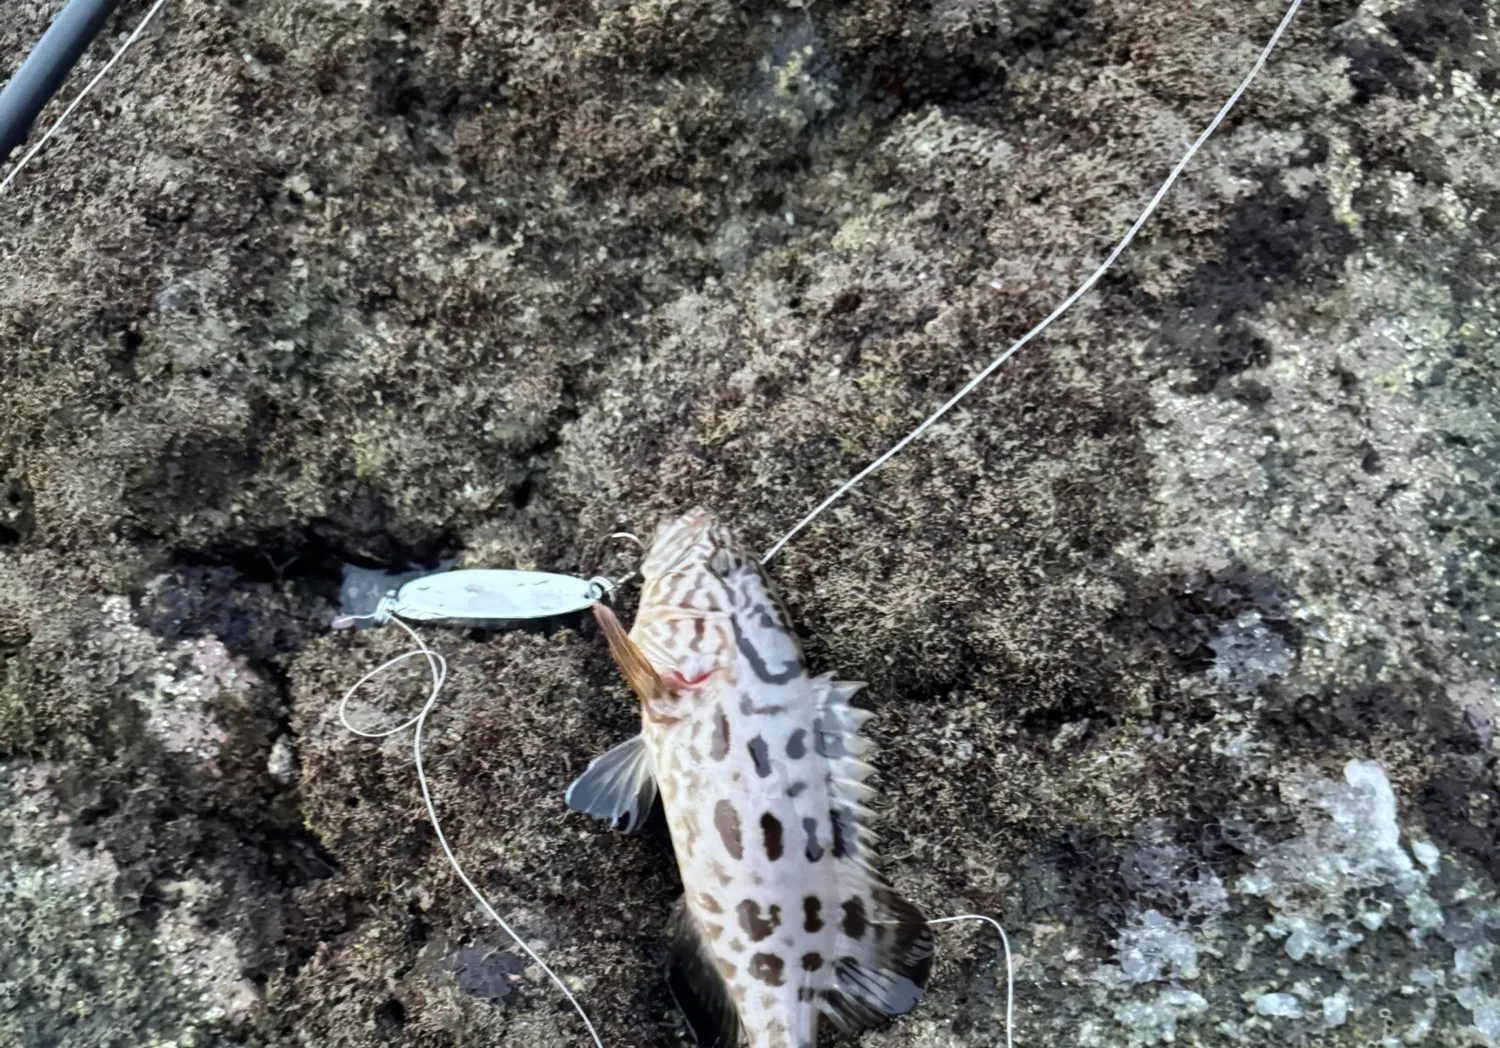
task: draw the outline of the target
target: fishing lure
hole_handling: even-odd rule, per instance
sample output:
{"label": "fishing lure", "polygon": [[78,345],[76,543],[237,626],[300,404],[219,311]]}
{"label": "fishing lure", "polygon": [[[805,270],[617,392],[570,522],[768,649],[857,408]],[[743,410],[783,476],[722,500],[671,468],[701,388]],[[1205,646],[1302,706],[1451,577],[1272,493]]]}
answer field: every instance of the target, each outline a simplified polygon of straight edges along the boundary
{"label": "fishing lure", "polygon": [[621,671],[642,701],[642,732],[594,760],[566,792],[568,806],[630,830],[638,828],[658,794],[665,812],[685,893],[674,912],[669,983],[701,1046],[733,1047],[743,1032],[752,1048],[814,1048],[821,1016],[850,1033],[912,1010],[922,995],[932,964],[933,936],[922,913],[894,892],[875,867],[868,819],[870,742],[859,733],[870,714],[848,703],[863,684],[809,676],[798,639],[759,562],[708,511],[698,508],[661,526],[642,566],[643,589],[636,621],[628,634],[606,604],[592,607]]}
{"label": "fishing lure", "polygon": [[383,596],[372,613],[365,615],[344,615],[333,619],[333,628],[347,628],[364,619],[379,624],[396,617],[426,622],[487,623],[554,617],[586,609],[614,591],[617,583],[601,576],[588,579],[554,573],[503,569],[465,569],[433,573],[415,578]]}

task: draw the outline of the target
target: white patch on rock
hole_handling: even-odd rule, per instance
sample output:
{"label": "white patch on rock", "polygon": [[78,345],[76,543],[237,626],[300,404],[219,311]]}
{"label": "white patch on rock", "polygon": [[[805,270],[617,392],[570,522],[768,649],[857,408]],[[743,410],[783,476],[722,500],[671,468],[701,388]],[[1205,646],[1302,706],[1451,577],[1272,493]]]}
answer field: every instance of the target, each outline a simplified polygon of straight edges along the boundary
{"label": "white patch on rock", "polygon": [[1344,786],[1318,778],[1284,783],[1282,796],[1307,811],[1320,810],[1327,818],[1305,817],[1303,834],[1269,848],[1257,859],[1254,870],[1238,881],[1239,892],[1264,898],[1276,913],[1266,931],[1285,940],[1286,953],[1295,960],[1312,959],[1321,965],[1334,962],[1366,936],[1351,924],[1375,931],[1384,921],[1384,914],[1368,906],[1349,913],[1346,893],[1389,887],[1404,899],[1412,923],[1420,930],[1441,926],[1443,916],[1425,890],[1426,875],[1401,847],[1395,795],[1383,769],[1371,761],[1351,761],[1344,768]]}
{"label": "white patch on rock", "polygon": [[202,763],[210,773],[218,773],[212,764],[230,736],[219,719],[224,712],[243,704],[259,681],[241,658],[232,654],[216,638],[207,637],[181,643],[161,654],[150,690],[136,693],[136,699],[147,712],[146,729],[168,752],[190,757]]}
{"label": "white patch on rock", "polygon": [[1343,1025],[1347,1022],[1349,1011],[1349,1000],[1346,992],[1341,990],[1337,993],[1324,998],[1322,1002],[1322,1012],[1324,1025],[1330,1028],[1335,1028]]}
{"label": "white patch on rock", "polygon": [[158,925],[157,938],[175,975],[202,989],[203,1000],[208,1009],[205,1019],[210,1022],[226,1019],[233,1022],[243,1021],[259,1002],[259,994],[253,983],[242,975],[245,966],[232,935],[226,929],[206,930],[193,914],[196,900],[212,891],[211,886],[195,879],[166,884],[162,892],[173,905],[162,917]]}
{"label": "white patch on rock", "polygon": [[1175,1041],[1177,1023],[1204,1013],[1208,1006],[1206,999],[1194,992],[1176,988],[1167,988],[1159,991],[1155,999],[1148,1002],[1130,1002],[1117,1009],[1114,1014],[1116,1021],[1131,1029],[1138,1035],[1133,1041],[1138,1044],[1170,1043]]}
{"label": "white patch on rock", "polygon": [[119,875],[119,868],[112,854],[102,847],[95,847],[86,852],[80,850],[71,842],[71,830],[65,829],[52,847],[58,858],[58,864],[55,868],[56,884],[71,889],[109,887]]}
{"label": "white patch on rock", "polygon": [[1198,978],[1198,950],[1191,932],[1154,909],[1149,909],[1133,919],[1120,936],[1117,945],[1119,967],[1125,978],[1132,982],[1146,982],[1172,978],[1193,979]]}
{"label": "white patch on rock", "polygon": [[1304,1014],[1301,1002],[1290,993],[1274,992],[1259,995],[1255,1001],[1255,1011],[1262,1016],[1286,1018],[1301,1018]]}
{"label": "white patch on rock", "polygon": [[1265,626],[1260,611],[1252,609],[1242,613],[1231,623],[1226,623],[1215,638],[1209,641],[1209,646],[1215,653],[1215,661],[1207,671],[1208,677],[1217,683],[1229,686],[1243,695],[1252,692],[1271,679],[1287,676],[1294,668],[1295,654],[1282,637]]}
{"label": "white patch on rock", "polygon": [[275,740],[267,760],[267,772],[274,779],[284,785],[290,784],[296,777],[298,770],[296,758],[288,736],[282,735]]}
{"label": "white patch on rock", "polygon": [[1472,1026],[1487,1048],[1500,1048],[1500,997],[1487,994],[1476,987],[1467,986],[1458,990],[1455,996],[1460,1004],[1472,1012]]}
{"label": "white patch on rock", "polygon": [[1414,841],[1411,846],[1412,853],[1421,864],[1431,873],[1437,873],[1439,864],[1440,853],[1437,847],[1426,841]]}

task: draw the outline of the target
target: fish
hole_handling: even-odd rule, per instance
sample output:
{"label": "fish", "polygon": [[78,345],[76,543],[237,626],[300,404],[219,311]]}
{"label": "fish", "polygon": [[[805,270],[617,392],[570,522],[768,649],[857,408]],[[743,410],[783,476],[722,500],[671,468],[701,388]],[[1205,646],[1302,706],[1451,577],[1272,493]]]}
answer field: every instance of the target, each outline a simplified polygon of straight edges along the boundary
{"label": "fish", "polygon": [[637,832],[660,797],[684,891],[671,920],[667,983],[700,1048],[815,1048],[822,1018],[848,1034],[876,1026],[913,1009],[925,992],[933,961],[933,934],[919,908],[898,895],[878,870],[869,806],[872,744],[860,731],[871,715],[849,701],[865,684],[809,675],[800,640],[761,563],[710,511],[699,507],[660,525],[641,563],[642,590],[636,619],[628,634],[608,605],[597,603],[593,611],[616,663],[641,702],[641,732],[593,760],[567,790],[568,807]]}

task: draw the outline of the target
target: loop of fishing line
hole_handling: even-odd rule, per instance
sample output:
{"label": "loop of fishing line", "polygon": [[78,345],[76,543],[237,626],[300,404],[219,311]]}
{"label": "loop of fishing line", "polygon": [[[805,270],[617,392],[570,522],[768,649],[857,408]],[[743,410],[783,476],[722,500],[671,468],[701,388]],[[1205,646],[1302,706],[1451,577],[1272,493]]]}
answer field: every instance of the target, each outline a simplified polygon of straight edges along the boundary
{"label": "loop of fishing line", "polygon": [[[604,596],[611,596],[626,584],[640,576],[641,571],[639,563],[629,574],[618,580],[611,580],[611,590]],[[647,548],[645,543],[637,536],[628,532],[616,532],[609,535],[607,539],[625,539],[634,544],[644,557]]]}
{"label": "loop of fishing line", "polygon": [[[407,633],[416,647],[386,661],[367,673],[345,692],[338,705],[338,718],[343,726],[356,735],[373,739],[389,737],[409,727],[413,729],[413,756],[423,802],[438,842],[450,866],[484,911],[519,948],[540,968],[563,995],[584,1023],[596,1048],[604,1048],[601,1038],[588,1015],[564,982],[499,914],[462,868],[440,825],[422,759],[421,744],[423,730],[446,682],[448,666],[446,658],[429,648],[415,630],[397,616],[389,618]],[[348,703],[361,687],[386,670],[409,658],[426,657],[431,675],[431,686],[425,702],[417,714],[393,728],[382,730],[368,730],[357,727],[348,720]],[[343,616],[351,620],[369,619],[374,616]]]}
{"label": "loop of fishing line", "polygon": [[1013,343],[913,430],[821,502],[767,551],[760,560],[763,566],[790,540],[828,508],[924,433],[952,408],[965,398],[1019,350],[1049,327],[1102,279],[1150,218],[1193,158],[1212,135],[1260,72],[1301,5],[1302,0],[1293,1],[1249,71],[1212,120],[1187,150],[1129,229],[1104,260],[1082,284],[1047,316]]}

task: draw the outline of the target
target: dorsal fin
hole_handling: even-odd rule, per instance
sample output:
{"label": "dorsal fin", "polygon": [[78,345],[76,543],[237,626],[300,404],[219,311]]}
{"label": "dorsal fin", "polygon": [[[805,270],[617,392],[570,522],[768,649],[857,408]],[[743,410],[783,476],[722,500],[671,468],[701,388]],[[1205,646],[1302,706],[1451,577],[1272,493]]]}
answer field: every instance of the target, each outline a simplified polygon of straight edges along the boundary
{"label": "dorsal fin", "polygon": [[667,971],[668,987],[699,1048],[737,1048],[740,1042],[740,1025],[736,1009],[727,987],[702,934],[680,897],[672,912],[669,926],[672,942]]}
{"label": "dorsal fin", "polygon": [[849,704],[849,699],[865,685],[859,682],[840,682],[826,675],[812,680],[819,704],[815,722],[815,742],[830,764],[831,817],[834,822],[834,858],[839,870],[840,921],[833,966],[834,985],[824,992],[820,1008],[838,1028],[855,1033],[912,1010],[922,995],[930,974],[934,939],[923,915],[914,905],[897,895],[873,865],[873,840],[868,803],[875,793],[868,783],[872,770],[867,760],[875,747],[860,731],[872,715]]}
{"label": "dorsal fin", "polygon": [[835,853],[840,857],[847,855],[852,858],[867,856],[873,851],[873,833],[869,825],[871,816],[868,804],[875,792],[867,783],[873,771],[867,760],[875,747],[860,731],[873,714],[849,704],[849,699],[866,685],[862,682],[834,681],[830,673],[811,679],[818,710],[814,720],[814,743],[818,753],[828,759],[830,768],[829,784],[836,824]]}

